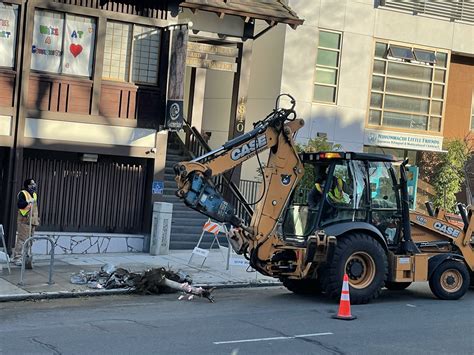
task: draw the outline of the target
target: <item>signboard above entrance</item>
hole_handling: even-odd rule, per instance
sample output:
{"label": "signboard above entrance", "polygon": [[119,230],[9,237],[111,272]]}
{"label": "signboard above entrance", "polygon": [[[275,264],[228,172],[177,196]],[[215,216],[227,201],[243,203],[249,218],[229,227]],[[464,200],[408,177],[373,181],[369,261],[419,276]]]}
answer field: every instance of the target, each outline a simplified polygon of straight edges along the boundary
{"label": "signboard above entrance", "polygon": [[411,134],[391,131],[374,130],[366,129],[364,136],[364,145],[400,148],[411,150],[436,151],[442,151],[443,137],[435,136]]}
{"label": "signboard above entrance", "polygon": [[[187,52],[186,65],[190,67],[200,68],[223,71],[236,72],[237,68],[237,64],[235,63],[235,59],[239,53],[238,48],[233,47],[213,45],[201,43],[190,42],[188,43]],[[234,62],[219,60],[216,60],[215,56],[221,57],[225,57],[230,60],[234,60]]]}

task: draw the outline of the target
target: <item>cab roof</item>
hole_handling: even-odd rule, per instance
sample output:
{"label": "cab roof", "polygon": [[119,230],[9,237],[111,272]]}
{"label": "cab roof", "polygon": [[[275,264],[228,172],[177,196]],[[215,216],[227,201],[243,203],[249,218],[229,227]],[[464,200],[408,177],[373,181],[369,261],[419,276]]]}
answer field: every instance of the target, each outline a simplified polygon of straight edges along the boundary
{"label": "cab roof", "polygon": [[299,153],[299,156],[302,162],[324,161],[337,160],[360,160],[376,162],[400,162],[401,160],[394,157],[395,156],[390,155],[371,153],[364,153],[333,151],[327,152],[315,152],[307,153],[309,152]]}

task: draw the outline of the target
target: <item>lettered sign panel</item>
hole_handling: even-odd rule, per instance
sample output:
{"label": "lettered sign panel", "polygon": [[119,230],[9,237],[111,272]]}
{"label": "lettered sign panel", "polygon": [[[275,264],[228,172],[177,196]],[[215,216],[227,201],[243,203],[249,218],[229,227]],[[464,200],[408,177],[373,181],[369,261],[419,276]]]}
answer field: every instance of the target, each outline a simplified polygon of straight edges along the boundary
{"label": "lettered sign panel", "polygon": [[64,22],[63,15],[60,13],[40,10],[36,10],[34,18],[34,24],[32,50],[31,69],[36,70],[54,73],[60,73],[61,67],[62,46]]}
{"label": "lettered sign panel", "polygon": [[13,5],[5,4],[0,2],[0,67],[7,67],[11,68],[14,67],[16,35],[17,29],[18,7],[17,5]]}
{"label": "lettered sign panel", "polygon": [[93,55],[95,34],[96,30],[95,25],[95,21],[91,18],[79,16],[66,15],[66,26],[64,44],[63,68],[62,73],[67,74],[78,75],[92,77]]}

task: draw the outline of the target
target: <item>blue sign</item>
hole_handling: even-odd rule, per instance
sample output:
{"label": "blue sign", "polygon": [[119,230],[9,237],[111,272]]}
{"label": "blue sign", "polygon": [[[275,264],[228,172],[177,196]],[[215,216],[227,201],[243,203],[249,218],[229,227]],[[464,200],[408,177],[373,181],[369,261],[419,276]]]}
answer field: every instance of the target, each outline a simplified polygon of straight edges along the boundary
{"label": "blue sign", "polygon": [[159,195],[163,194],[164,188],[164,182],[162,181],[153,181],[152,188],[152,194],[156,195],[159,194]]}
{"label": "blue sign", "polygon": [[410,209],[415,210],[416,208],[417,189],[418,175],[418,170],[419,170],[417,166],[410,166],[408,167],[407,178],[407,185],[409,200]]}

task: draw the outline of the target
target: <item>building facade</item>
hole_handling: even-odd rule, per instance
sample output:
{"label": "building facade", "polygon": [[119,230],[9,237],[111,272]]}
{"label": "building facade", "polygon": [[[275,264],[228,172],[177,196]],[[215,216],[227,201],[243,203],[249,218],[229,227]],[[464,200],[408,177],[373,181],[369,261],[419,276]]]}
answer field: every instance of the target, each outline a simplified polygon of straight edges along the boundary
{"label": "building facade", "polygon": [[[0,3],[0,197],[0,224],[5,225],[10,249],[15,240],[16,197],[24,179],[31,177],[38,181],[42,224],[40,230],[65,234],[90,233],[131,236],[150,234],[152,202],[164,200],[166,165],[169,131],[179,129],[183,119],[193,119],[195,124],[201,120],[199,111],[202,106],[201,78],[208,71],[218,70],[231,72],[232,100],[228,103],[226,120],[231,137],[241,133],[237,126],[237,101],[246,99],[252,43],[259,36],[255,29],[255,20],[265,20],[269,29],[280,23],[286,23],[294,27],[303,22],[281,1],[271,1],[257,9],[238,2],[217,1],[210,5],[205,1],[139,1],[8,0]],[[138,249],[143,240],[126,247]],[[190,118],[184,109],[193,114]]]}
{"label": "building facade", "polygon": [[[445,140],[452,138],[463,139],[470,136],[473,116],[474,62],[474,6],[469,1],[443,2],[424,1],[322,0],[308,1],[290,0],[289,5],[306,21],[294,32],[282,27],[268,35],[268,43],[260,42],[255,45],[255,59],[260,60],[252,65],[252,83],[249,93],[249,102],[253,102],[254,111],[248,116],[261,116],[263,106],[267,109],[273,106],[272,97],[276,91],[291,93],[297,100],[297,112],[307,121],[305,126],[296,137],[302,144],[311,138],[324,136],[331,142],[338,143],[346,150],[387,153],[403,158],[408,157],[411,163],[416,164],[419,151],[441,151]],[[280,68],[281,75],[267,71],[268,67]],[[278,88],[266,89],[265,82],[276,83]],[[254,169],[250,169],[246,179],[255,178]],[[260,53],[260,47],[267,46],[267,51]]]}

